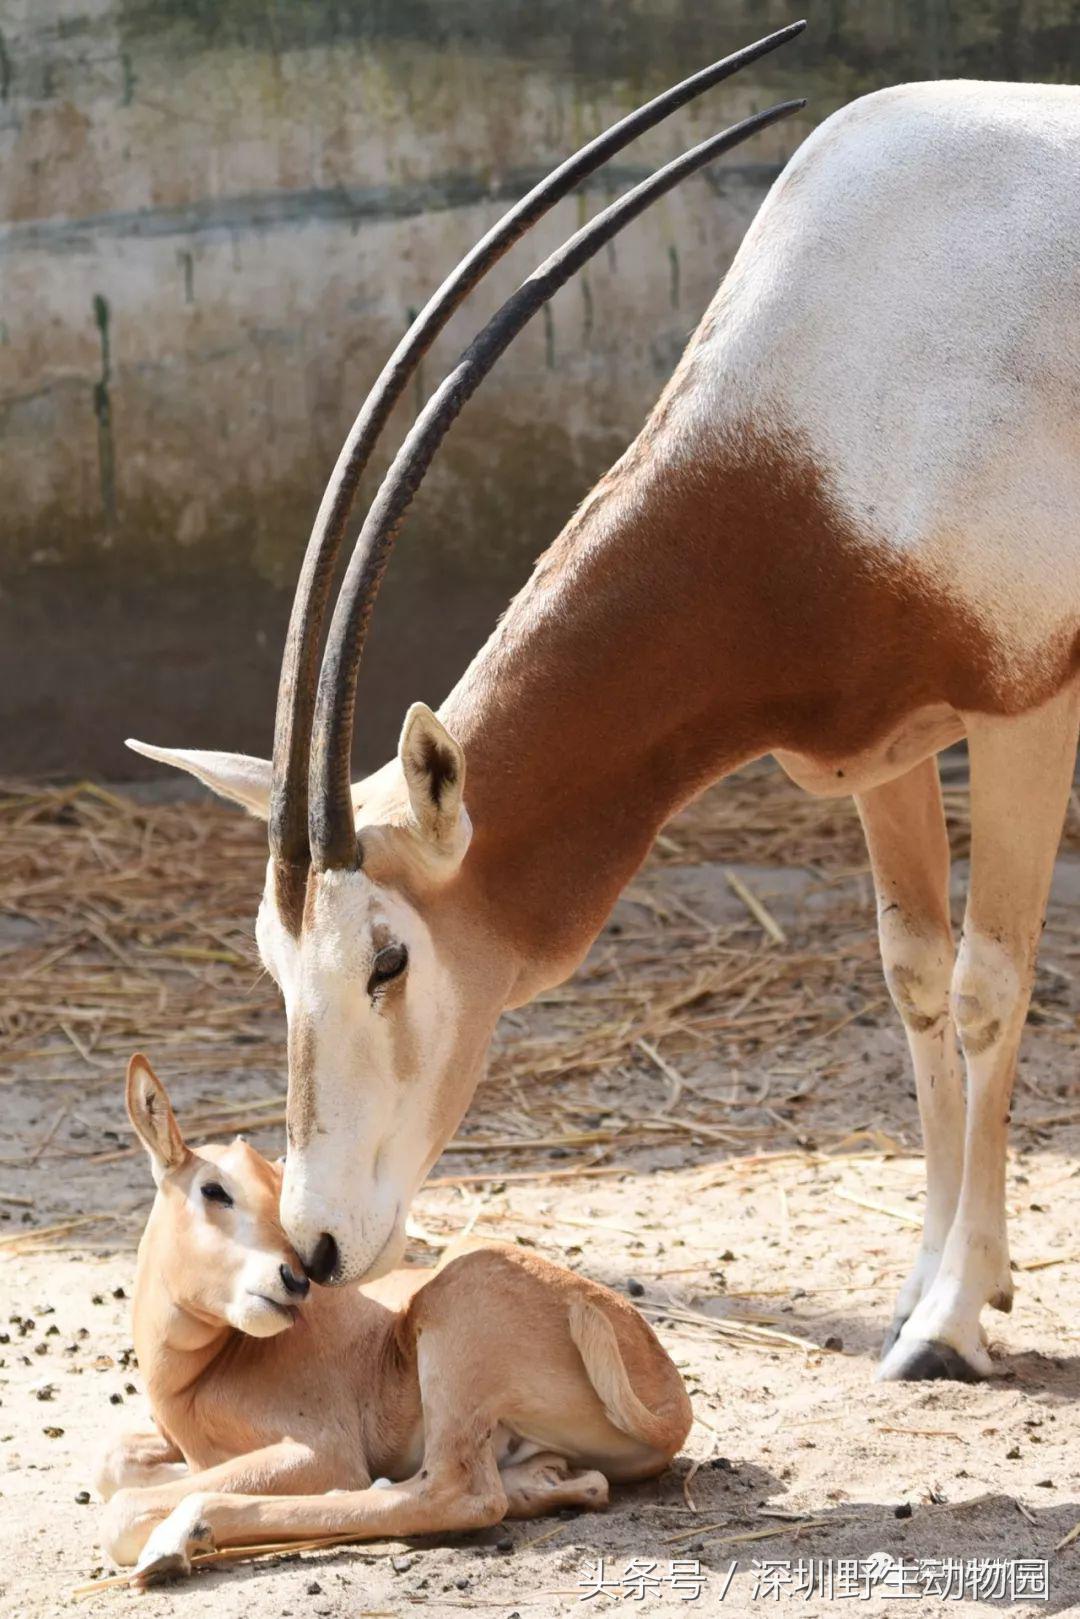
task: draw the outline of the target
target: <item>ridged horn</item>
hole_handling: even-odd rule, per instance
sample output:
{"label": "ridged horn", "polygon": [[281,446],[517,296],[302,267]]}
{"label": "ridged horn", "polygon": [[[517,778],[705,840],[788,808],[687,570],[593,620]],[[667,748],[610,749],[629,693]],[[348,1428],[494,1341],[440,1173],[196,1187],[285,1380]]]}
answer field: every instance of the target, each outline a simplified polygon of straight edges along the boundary
{"label": "ridged horn", "polygon": [[421,412],[390,467],[369,510],[344,578],[331,624],[319,679],[310,761],[308,833],[312,860],[317,870],[353,868],[358,864],[350,785],[350,763],[358,669],[374,603],[394,543],[408,507],[443,438],[469,398],[520,330],[569,278],[624,227],[681,180],[776,121],[805,106],[804,99],[775,105],[707,140],[646,179],[587,223],[520,285],[475,338]]}
{"label": "ridged horn", "polygon": [[357,486],[387,419],[435,338],[472,289],[517,240],[556,203],[626,145],[703,92],[801,33],[807,24],[800,20],[696,73],[613,125],[560,165],[507,212],[448,276],[403,336],[370,391],[346,439],[321,502],[301,566],[284,648],[276,710],[269,829],[270,851],[278,862],[303,865],[309,858],[308,831],[309,752],[322,631],[336,565]]}

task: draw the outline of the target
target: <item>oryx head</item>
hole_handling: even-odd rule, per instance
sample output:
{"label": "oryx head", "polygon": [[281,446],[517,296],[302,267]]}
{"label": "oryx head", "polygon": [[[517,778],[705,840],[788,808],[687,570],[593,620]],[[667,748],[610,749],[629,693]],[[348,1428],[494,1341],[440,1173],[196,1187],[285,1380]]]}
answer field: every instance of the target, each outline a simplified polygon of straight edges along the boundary
{"label": "oryx head", "polygon": [[374,386],[346,442],[319,511],[301,571],[281,670],[273,763],[240,756],[132,746],[197,775],[210,787],[269,820],[270,861],[256,932],[262,959],[284,994],[289,1026],[288,1151],[281,1205],[284,1228],[311,1276],[320,1281],[373,1277],[392,1265],[400,1253],[407,1204],[469,1105],[493,1026],[518,972],[504,944],[485,928],[482,884],[471,880],[465,756],[434,712],[418,703],[407,711],[396,760],[354,788],[349,776],[358,665],[374,600],[403,515],[442,438],[461,407],[522,326],[587,259],[678,180],[803,103],[775,106],[704,142],[606,208],[524,281],[479,334],[419,415],[371,505],[342,584],[320,665],[320,643],[333,576],[356,486],[379,433],[434,338],[479,278],[534,221],[611,155],[697,94],[801,31],[796,23],[690,78],[625,118],[560,166],[514,207],[463,260],[407,332]]}
{"label": "oryx head", "polygon": [[[461,750],[431,710],[418,702],[407,713],[396,760],[350,790],[351,863],[337,866],[270,858],[255,930],[261,958],[282,992],[288,1020],[289,1075],[286,1172],[281,1204],[282,1223],[311,1276],[320,1281],[379,1275],[400,1259],[406,1213],[413,1194],[459,1123],[477,1082],[495,1021],[506,1002],[514,974],[505,946],[489,937],[463,872],[472,832],[463,799],[466,766]],[[139,752],[192,772],[214,790],[266,819],[272,803],[273,766],[267,759],[135,745]]]}

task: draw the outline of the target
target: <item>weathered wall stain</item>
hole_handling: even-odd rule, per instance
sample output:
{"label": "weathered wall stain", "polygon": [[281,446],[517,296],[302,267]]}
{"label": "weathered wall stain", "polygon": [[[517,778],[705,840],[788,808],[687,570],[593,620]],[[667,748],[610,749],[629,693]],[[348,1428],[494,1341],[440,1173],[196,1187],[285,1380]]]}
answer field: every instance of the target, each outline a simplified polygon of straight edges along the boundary
{"label": "weathered wall stain", "polygon": [[668,253],[670,270],[669,293],[670,302],[672,309],[679,309],[681,285],[679,256],[676,244],[669,244]]}
{"label": "weathered wall stain", "polygon": [[[289,588],[324,483],[354,413],[390,348],[442,275],[514,197],[587,136],[671,80],[799,13],[781,0],[717,6],[714,0],[57,0],[8,0],[0,34],[0,569],[0,768],[118,772],[133,766],[119,739],[131,731],[191,745],[268,748],[276,665]],[[1066,78],[1080,75],[1078,8],[1067,0],[811,1],[805,40],[687,109],[556,211],[509,258],[430,353],[373,474],[466,341],[518,279],[607,201],[665,159],[776,96],[808,93],[810,109],[672,195],[597,259],[522,336],[451,434],[410,520],[387,584],[362,690],[366,761],[386,751],[412,698],[439,699],[535,556],[642,420],[776,171],[806,130],[844,100],[876,84],[939,73]]]}
{"label": "weathered wall stain", "polygon": [[0,28],[0,103],[6,103],[10,92],[12,72],[12,64],[7,48],[5,36],[2,28]]}
{"label": "weathered wall stain", "polygon": [[[269,231],[294,225],[321,221],[359,227],[498,202],[506,204],[520,197],[548,172],[548,164],[519,168],[490,177],[467,173],[444,173],[418,183],[366,187],[340,184],[283,191],[256,192],[201,199],[185,204],[103,212],[82,217],[55,217],[0,224],[0,254],[19,254],[29,250],[86,251],[111,238],[150,239],[173,235],[208,240],[230,238],[235,232]],[[582,195],[601,191],[605,202],[651,175],[652,165],[613,162],[605,171],[582,184]],[[783,166],[778,162],[729,164],[724,172],[726,180],[766,190]]]}
{"label": "weathered wall stain", "polygon": [[111,532],[116,520],[115,450],[113,441],[112,416],[109,390],[111,378],[111,363],[109,329],[110,312],[107,300],[100,294],[95,294],[93,301],[94,320],[100,336],[101,352],[101,373],[94,385],[92,397],[94,414],[98,425],[98,450],[102,512],[106,530]]}
{"label": "weathered wall stain", "polygon": [[815,27],[802,52],[810,68],[831,67],[839,60],[845,70],[862,73],[892,72],[898,58],[907,68],[906,75],[1017,76],[1012,67],[1042,78],[1054,69],[1075,75],[1080,68],[1080,44],[1068,0],[913,0],[901,6],[886,0],[810,0],[802,11],[774,4],[716,6],[704,0],[593,0],[577,5],[561,0],[529,0],[528,6],[494,0],[318,0],[196,0],[124,0],[118,7],[125,37],[134,42],[157,36],[167,26],[170,48],[178,54],[233,45],[273,53],[330,45],[346,39],[382,46],[410,42],[436,49],[486,51],[532,60],[553,72],[582,77],[644,79],[653,69],[662,77],[679,73],[707,33],[720,55],[753,33],[806,13]]}
{"label": "weathered wall stain", "polygon": [[194,302],[194,257],[190,250],[182,249],[177,253],[183,276],[184,294],[185,303],[190,304]]}

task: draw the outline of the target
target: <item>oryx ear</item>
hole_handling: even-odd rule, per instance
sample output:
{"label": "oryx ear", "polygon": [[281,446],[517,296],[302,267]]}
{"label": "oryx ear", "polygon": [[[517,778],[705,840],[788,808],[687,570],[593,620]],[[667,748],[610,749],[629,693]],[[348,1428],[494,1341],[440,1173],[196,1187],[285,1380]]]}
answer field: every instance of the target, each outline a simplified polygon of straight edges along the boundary
{"label": "oryx ear", "polygon": [[419,832],[442,852],[460,859],[464,854],[471,831],[463,805],[465,762],[463,750],[428,706],[418,702],[408,709],[400,739],[398,754],[408,789],[412,814]]}
{"label": "oryx ear", "polygon": [[161,748],[132,739],[126,739],[126,746],[143,756],[185,771],[195,776],[218,795],[238,803],[262,820],[268,819],[272,762],[245,755],[211,751]]}
{"label": "oryx ear", "polygon": [[187,1150],[164,1086],[154,1073],[145,1055],[140,1052],[131,1057],[127,1068],[126,1097],[127,1111],[132,1125],[150,1155],[155,1181],[180,1164],[186,1155]]}

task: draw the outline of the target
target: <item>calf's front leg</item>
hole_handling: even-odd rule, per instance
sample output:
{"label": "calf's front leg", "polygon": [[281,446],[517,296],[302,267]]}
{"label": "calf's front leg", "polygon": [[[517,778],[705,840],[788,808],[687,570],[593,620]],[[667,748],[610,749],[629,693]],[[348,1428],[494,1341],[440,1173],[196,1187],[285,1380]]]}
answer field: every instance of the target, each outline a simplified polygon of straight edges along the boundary
{"label": "calf's front leg", "polygon": [[199,1492],[189,1496],[149,1535],[136,1569],[136,1584],[143,1586],[190,1572],[192,1556],[201,1551],[233,1546],[246,1547],[344,1534],[368,1539],[399,1538],[422,1534],[464,1532],[498,1523],[507,1512],[507,1499],[492,1461],[493,1475],[486,1488],[462,1489],[455,1478],[426,1469],[401,1483],[319,1495],[251,1496]]}
{"label": "calf's front leg", "polygon": [[[208,1478],[205,1490],[196,1481],[195,1492],[147,1539],[136,1570],[139,1585],[189,1571],[192,1553],[210,1547],[248,1546],[339,1534],[376,1538],[470,1530],[496,1523],[506,1514],[508,1503],[494,1452],[497,1392],[478,1390],[474,1366],[462,1353],[454,1321],[434,1319],[418,1335],[418,1366],[425,1431],[423,1464],[419,1472],[402,1482],[353,1489],[324,1494],[221,1493]],[[331,1486],[310,1484],[298,1486],[305,1491]]]}
{"label": "calf's front leg", "polygon": [[486,1527],[506,1517],[530,1519],[570,1507],[596,1511],[608,1503],[608,1480],[598,1471],[575,1471],[560,1457],[547,1453],[500,1473],[491,1455],[477,1456],[474,1467],[428,1467],[404,1482],[314,1497],[269,1497],[191,1494],[153,1531],[139,1560],[136,1583],[142,1587],[189,1573],[194,1554],[226,1546],[252,1546],[345,1534],[369,1539],[394,1538],[433,1533],[456,1533]]}
{"label": "calf's front leg", "polygon": [[123,1566],[135,1563],[155,1528],[170,1516],[194,1492],[201,1500],[209,1492],[223,1496],[227,1493],[290,1493],[333,1489],[344,1482],[368,1482],[368,1476],[358,1465],[353,1477],[346,1480],[308,1446],[289,1440],[236,1457],[210,1468],[195,1472],[184,1470],[184,1477],[139,1488],[121,1488],[113,1495],[106,1510],[102,1545],[115,1562]]}
{"label": "calf's front leg", "polygon": [[190,1572],[192,1555],[215,1548],[251,1546],[345,1534],[367,1539],[396,1538],[420,1534],[461,1532],[496,1524],[506,1515],[508,1504],[493,1451],[490,1430],[484,1435],[456,1424],[447,1444],[429,1434],[422,1470],[402,1482],[323,1494],[271,1495],[224,1494],[212,1488],[189,1494],[147,1538],[136,1569],[136,1585],[144,1586]]}

